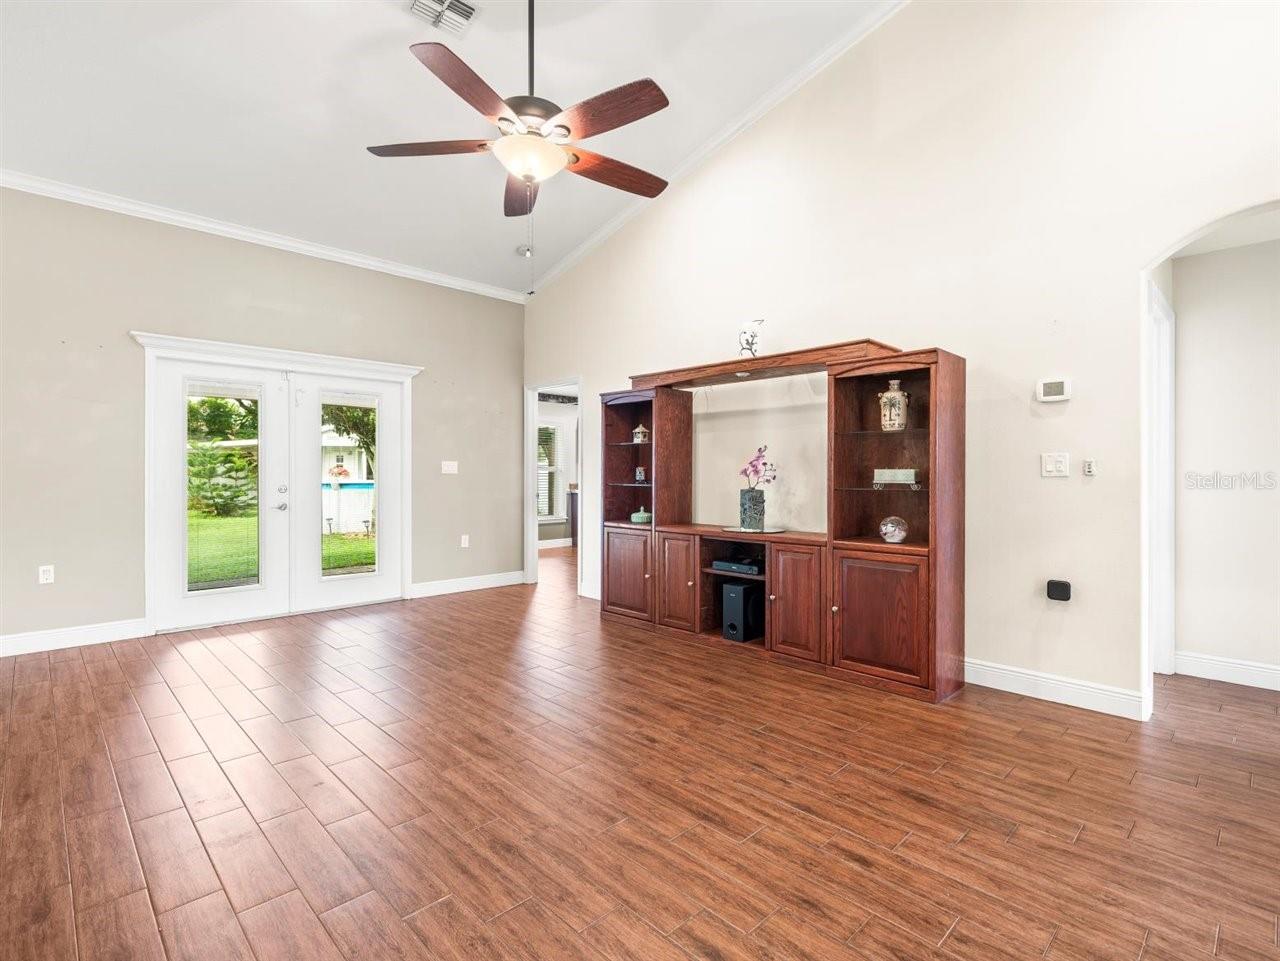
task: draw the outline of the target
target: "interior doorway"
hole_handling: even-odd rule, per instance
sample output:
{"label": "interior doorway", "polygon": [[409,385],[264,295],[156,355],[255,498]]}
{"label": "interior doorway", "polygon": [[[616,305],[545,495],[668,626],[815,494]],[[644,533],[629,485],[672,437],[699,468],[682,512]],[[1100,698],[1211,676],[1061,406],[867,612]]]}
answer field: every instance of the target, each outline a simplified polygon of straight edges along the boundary
{"label": "interior doorway", "polygon": [[1280,201],[1242,211],[1212,224],[1181,241],[1143,275],[1144,430],[1144,715],[1173,690],[1205,698],[1201,686],[1225,683],[1280,690],[1280,609],[1275,604],[1274,587],[1280,578],[1280,398],[1273,371],[1280,352]]}
{"label": "interior doorway", "polygon": [[148,618],[159,631],[265,618],[303,611],[338,608],[404,597],[409,571],[409,381],[417,368],[136,334],[147,350],[148,501],[147,506]]}
{"label": "interior doorway", "polygon": [[580,587],[582,419],[578,379],[574,379],[526,389],[526,443],[525,582],[541,582],[577,595]]}

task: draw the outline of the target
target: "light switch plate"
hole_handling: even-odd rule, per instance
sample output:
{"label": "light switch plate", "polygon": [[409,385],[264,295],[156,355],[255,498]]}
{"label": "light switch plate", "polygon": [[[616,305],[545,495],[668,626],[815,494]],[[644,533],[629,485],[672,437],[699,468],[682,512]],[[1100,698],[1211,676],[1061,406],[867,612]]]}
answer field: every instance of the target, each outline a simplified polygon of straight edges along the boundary
{"label": "light switch plate", "polygon": [[1041,477],[1070,477],[1069,454],[1065,452],[1047,452],[1041,454]]}
{"label": "light switch plate", "polygon": [[458,474],[458,462],[454,461],[441,461],[441,470],[442,474]]}

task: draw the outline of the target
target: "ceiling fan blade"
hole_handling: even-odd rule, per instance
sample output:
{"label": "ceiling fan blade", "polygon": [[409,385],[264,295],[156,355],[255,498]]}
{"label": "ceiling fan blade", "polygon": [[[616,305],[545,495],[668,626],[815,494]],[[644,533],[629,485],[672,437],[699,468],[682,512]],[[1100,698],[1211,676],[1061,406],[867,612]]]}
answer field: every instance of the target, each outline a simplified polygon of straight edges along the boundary
{"label": "ceiling fan blade", "polygon": [[433,42],[416,43],[410,47],[411,52],[434,74],[465,101],[495,124],[499,118],[506,118],[514,123],[516,118],[512,110],[494,90],[458,57],[441,43]]}
{"label": "ceiling fan blade", "polygon": [[508,217],[524,216],[530,214],[537,199],[538,183],[527,184],[524,180],[508,175],[506,183],[504,197],[504,214]]}
{"label": "ceiling fan blade", "polygon": [[367,147],[369,152],[380,157],[397,157],[460,154],[483,152],[489,148],[491,141],[483,140],[458,140],[454,141],[420,142],[382,145]]}
{"label": "ceiling fan blade", "polygon": [[650,198],[658,196],[668,185],[666,181],[652,174],[622,162],[574,146],[564,147],[569,156],[569,163],[566,169],[573,173],[612,187]]}
{"label": "ceiling fan blade", "polygon": [[570,139],[581,140],[626,125],[665,108],[670,103],[661,88],[651,79],[643,79],[629,83],[593,97],[564,110],[544,123],[543,130],[556,126],[567,127]]}

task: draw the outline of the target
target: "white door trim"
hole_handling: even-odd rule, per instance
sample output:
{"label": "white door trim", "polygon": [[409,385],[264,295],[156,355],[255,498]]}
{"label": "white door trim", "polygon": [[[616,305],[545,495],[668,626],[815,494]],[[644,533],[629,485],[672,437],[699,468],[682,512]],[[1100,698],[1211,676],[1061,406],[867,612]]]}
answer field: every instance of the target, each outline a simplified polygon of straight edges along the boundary
{"label": "white door trim", "polygon": [[401,574],[400,597],[412,597],[412,401],[412,379],[424,368],[394,363],[143,332],[131,330],[130,334],[144,349],[144,489],[145,493],[144,544],[145,622],[150,625],[156,624],[156,603],[161,587],[158,574],[162,567],[155,532],[159,529],[156,466],[159,460],[156,414],[156,370],[159,359],[185,360],[293,372],[397,382],[402,385],[401,396]]}

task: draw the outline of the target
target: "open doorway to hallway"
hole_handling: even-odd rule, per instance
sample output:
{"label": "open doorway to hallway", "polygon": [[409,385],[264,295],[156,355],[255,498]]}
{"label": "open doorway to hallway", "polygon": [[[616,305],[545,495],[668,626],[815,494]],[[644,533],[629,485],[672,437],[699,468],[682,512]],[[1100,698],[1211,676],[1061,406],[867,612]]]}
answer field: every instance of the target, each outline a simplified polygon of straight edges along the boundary
{"label": "open doorway to hallway", "polygon": [[[534,580],[576,597],[578,590],[580,527],[580,483],[581,417],[577,381],[530,388],[527,400],[528,483],[529,495],[526,511],[526,539],[532,541],[532,551],[526,550],[526,580]],[[534,571],[528,570],[532,559]]]}
{"label": "open doorway to hallway", "polygon": [[1151,271],[1148,297],[1153,375],[1149,502],[1151,520],[1152,663],[1155,707],[1172,697],[1212,709],[1219,701],[1211,689],[1224,683],[1280,691],[1280,608],[1274,588],[1280,581],[1280,389],[1275,374],[1280,361],[1280,204],[1271,204],[1227,219],[1183,246]]}

